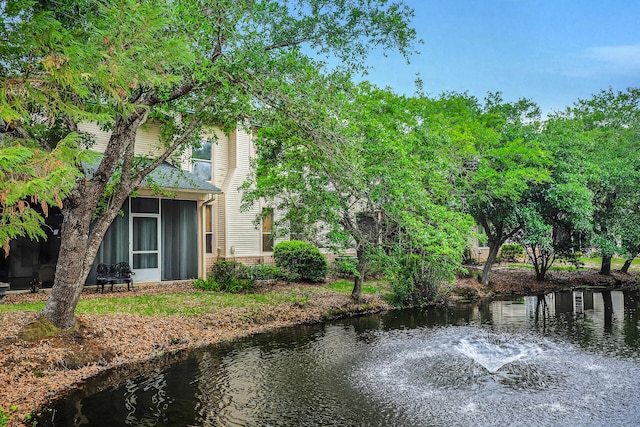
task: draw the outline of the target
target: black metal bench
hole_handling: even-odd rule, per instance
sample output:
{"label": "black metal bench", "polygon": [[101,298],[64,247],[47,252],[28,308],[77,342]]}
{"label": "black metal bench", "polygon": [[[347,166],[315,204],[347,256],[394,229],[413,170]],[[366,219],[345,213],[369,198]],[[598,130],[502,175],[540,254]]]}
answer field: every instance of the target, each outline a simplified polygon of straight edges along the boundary
{"label": "black metal bench", "polygon": [[115,284],[126,283],[127,285],[127,290],[134,290],[132,275],[134,274],[127,262],[121,262],[116,264],[108,264],[100,263],[97,267],[97,285],[101,286],[101,290],[104,294],[104,286],[110,284],[112,292]]}

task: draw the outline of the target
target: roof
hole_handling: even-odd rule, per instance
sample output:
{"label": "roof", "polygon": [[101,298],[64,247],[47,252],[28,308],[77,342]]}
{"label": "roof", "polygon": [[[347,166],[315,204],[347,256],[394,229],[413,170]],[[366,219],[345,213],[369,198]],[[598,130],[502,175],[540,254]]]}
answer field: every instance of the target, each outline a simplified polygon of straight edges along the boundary
{"label": "roof", "polygon": [[206,193],[222,193],[222,190],[204,180],[192,173],[175,167],[168,163],[164,162],[150,173],[146,180],[148,185],[141,184],[144,187],[149,187],[156,185],[165,188],[194,191]]}
{"label": "roof", "polygon": [[[199,177],[191,172],[180,169],[166,162],[163,162],[147,176],[141,185],[142,188],[151,188],[156,186],[169,189],[202,193],[222,193],[221,189],[203,180]],[[101,159],[99,155],[94,164],[82,164],[87,177],[91,178]]]}

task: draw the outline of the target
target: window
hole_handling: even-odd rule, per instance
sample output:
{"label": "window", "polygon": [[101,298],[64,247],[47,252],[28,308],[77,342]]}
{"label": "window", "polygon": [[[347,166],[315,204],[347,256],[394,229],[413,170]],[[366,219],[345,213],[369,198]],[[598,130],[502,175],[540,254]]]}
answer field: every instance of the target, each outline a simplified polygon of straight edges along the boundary
{"label": "window", "polygon": [[272,252],[274,244],[273,237],[273,209],[269,208],[264,208],[262,212],[262,248],[263,252]]}
{"label": "window", "polygon": [[479,236],[478,237],[478,247],[486,247],[487,245],[487,237],[486,232],[483,226],[479,223],[477,223],[477,232]]}
{"label": "window", "polygon": [[192,155],[192,172],[201,179],[208,181],[212,181],[212,143],[209,141],[202,141],[200,148],[194,148]]}
{"label": "window", "polygon": [[206,205],[205,208],[205,251],[209,254],[214,253],[213,248],[213,207],[210,205]]}
{"label": "window", "polygon": [[159,214],[159,199],[155,198],[131,197],[131,213],[152,214]]}

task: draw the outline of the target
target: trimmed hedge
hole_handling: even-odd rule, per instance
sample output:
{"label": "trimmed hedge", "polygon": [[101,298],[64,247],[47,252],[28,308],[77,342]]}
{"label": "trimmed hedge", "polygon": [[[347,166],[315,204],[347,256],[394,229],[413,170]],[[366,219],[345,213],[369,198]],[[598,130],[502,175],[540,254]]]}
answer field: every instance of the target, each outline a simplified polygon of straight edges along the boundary
{"label": "trimmed hedge", "polygon": [[289,276],[289,273],[276,265],[262,264],[257,265],[253,265],[249,267],[251,278],[254,280],[287,280]]}
{"label": "trimmed hedge", "polygon": [[522,245],[518,244],[504,244],[501,246],[500,255],[503,260],[513,262],[517,260],[515,259],[524,256],[524,249]]}
{"label": "trimmed hedge", "polygon": [[300,280],[314,282],[324,282],[328,268],[327,260],[317,247],[310,243],[297,240],[279,242],[274,248],[273,253],[276,266],[291,272],[291,280]]}

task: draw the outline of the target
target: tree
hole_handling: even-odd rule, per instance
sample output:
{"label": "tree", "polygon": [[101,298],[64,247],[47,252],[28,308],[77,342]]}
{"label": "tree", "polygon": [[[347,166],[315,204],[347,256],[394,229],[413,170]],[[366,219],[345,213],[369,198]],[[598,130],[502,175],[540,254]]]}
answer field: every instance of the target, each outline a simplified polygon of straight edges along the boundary
{"label": "tree", "polygon": [[[375,46],[411,53],[416,32],[407,25],[413,12],[401,3],[361,0],[330,1],[322,0],[279,1],[275,0],[187,0],[49,1],[0,1],[0,118],[17,125],[19,134],[50,148],[85,121],[96,121],[111,132],[109,143],[92,177],[74,188],[64,199],[60,254],[53,289],[41,313],[59,328],[73,327],[75,306],[104,234],[124,202],[156,166],[196,144],[205,126],[221,125],[226,131],[253,117],[260,108],[272,108],[296,118],[297,102],[305,96],[301,89],[306,73],[322,66],[304,52],[334,55],[343,66],[358,70],[366,53]],[[136,132],[150,119],[161,123],[164,149],[160,155],[141,161],[134,156]]]}
{"label": "tree", "polygon": [[547,272],[558,258],[574,259],[575,250],[581,250],[582,236],[590,230],[593,208],[591,202],[593,195],[585,186],[575,182],[559,182],[560,177],[554,177],[559,180],[533,187],[526,196],[527,205],[522,208],[520,215],[523,221],[522,233],[519,238],[526,249],[528,258],[532,262],[536,275],[536,280],[540,281],[544,280]]}
{"label": "tree", "polygon": [[633,261],[640,253],[640,208],[636,199],[636,203],[629,203],[625,209],[625,214],[621,220],[620,224],[621,234],[621,243],[620,247],[622,256],[625,256],[625,261],[620,271],[627,274]]}
{"label": "tree", "polygon": [[640,179],[640,154],[637,148],[637,143],[640,130],[640,89],[630,88],[623,92],[617,92],[609,88],[586,100],[580,100],[560,115],[580,132],[581,137],[576,139],[589,166],[585,170],[589,188],[593,193],[594,218],[593,227],[593,243],[602,253],[601,274],[610,275],[612,258],[618,251],[632,257],[639,242],[635,239],[639,234],[637,202],[640,190],[637,184]]}
{"label": "tree", "polygon": [[[76,149],[77,134],[70,134],[55,147],[50,153],[37,148],[11,144],[9,135],[5,132],[0,150],[0,179],[3,189],[0,195],[0,247],[4,252],[3,256],[8,256],[10,249],[9,241],[20,236],[27,236],[33,240],[47,237],[42,228],[44,220],[43,215],[47,217],[50,206],[62,207],[64,198],[69,194],[80,174],[76,166],[83,158],[88,159],[87,155]],[[9,130],[5,123],[4,129]]]}
{"label": "tree", "polygon": [[524,196],[525,205],[521,211],[524,223],[520,239],[527,250],[527,254],[535,269],[537,280],[544,280],[547,272],[558,258],[574,260],[576,251],[582,251],[584,243],[588,242],[593,219],[593,192],[589,189],[585,172],[589,170],[589,164],[585,160],[579,128],[568,121],[552,116],[544,124],[538,139],[545,150],[553,155],[553,164],[550,168],[551,180],[531,186]]}
{"label": "tree", "polygon": [[403,258],[411,254],[431,276],[426,278],[430,285],[437,284],[459,268],[471,223],[470,218],[453,210],[453,185],[459,164],[466,157],[456,152],[460,146],[443,112],[435,102],[423,97],[406,98],[364,83],[354,88],[335,76],[331,80],[311,81],[307,97],[316,125],[315,132],[307,132],[301,120],[271,122],[259,131],[255,174],[244,186],[245,200],[248,205],[262,199],[268,201],[282,216],[278,224],[283,233],[294,233],[339,248],[355,248],[358,262],[352,297],[359,300],[368,262],[375,255],[387,258],[387,265],[401,268]]}
{"label": "tree", "polygon": [[515,103],[504,103],[499,94],[490,94],[482,112],[478,116],[478,120],[494,133],[476,141],[475,154],[477,164],[465,190],[464,201],[469,212],[486,233],[489,253],[483,269],[481,280],[482,284],[488,284],[490,272],[502,244],[519,233],[524,225],[523,209],[526,205],[526,193],[532,185],[548,181],[550,177],[550,154],[543,149],[538,142],[539,130],[539,108],[529,100],[521,100]]}

